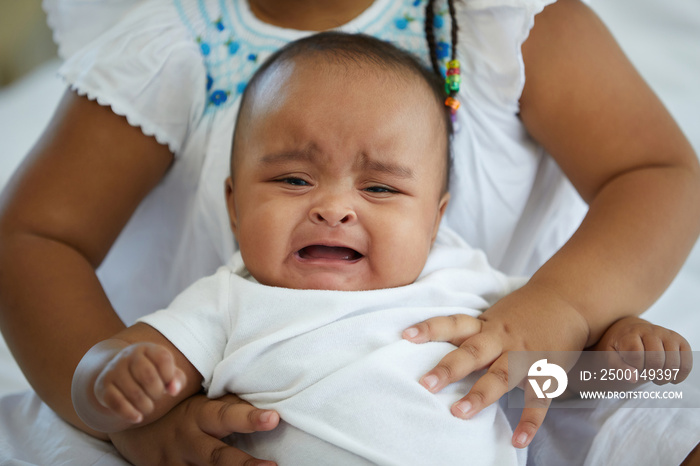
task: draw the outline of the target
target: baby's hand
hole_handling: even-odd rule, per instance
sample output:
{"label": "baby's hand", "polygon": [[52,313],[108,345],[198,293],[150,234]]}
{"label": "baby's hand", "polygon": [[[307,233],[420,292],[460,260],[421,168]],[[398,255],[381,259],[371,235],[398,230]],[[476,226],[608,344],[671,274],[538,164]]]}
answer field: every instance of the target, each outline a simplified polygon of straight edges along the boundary
{"label": "baby's hand", "polygon": [[94,387],[94,393],[99,403],[120,418],[133,423],[139,423],[154,410],[154,402],[161,398],[166,393],[172,396],[177,395],[185,384],[186,378],[184,372],[177,367],[171,353],[164,347],[151,343],[137,343],[129,346],[117,353],[97,377]]}
{"label": "baby's hand", "polygon": [[667,377],[653,378],[654,383],[660,386],[669,382],[676,384],[685,380],[692,368],[692,354],[690,345],[685,338],[673,331],[651,323],[638,317],[626,317],[616,322],[608,329],[600,340],[592,349],[608,352],[608,366],[623,369],[636,369],[640,371],[673,370],[678,369],[677,375],[671,378]]}
{"label": "baby's hand", "polygon": [[[526,285],[503,298],[477,318],[461,315],[431,318],[404,331],[403,337],[417,344],[429,341],[448,341],[458,348],[447,355],[431,370],[420,379],[420,383],[435,394],[449,384],[465,377],[474,371],[489,368],[474,384],[468,394],[451,407],[451,414],[464,419],[470,419],[486,407],[496,402],[506,393],[517,386],[524,386],[524,394],[527,407],[523,410],[520,421],[513,432],[512,444],[520,449],[529,444],[542,423],[552,398],[539,399],[524,380],[528,374],[529,364],[520,364],[514,367],[508,365],[508,351],[525,352],[536,356],[538,351],[556,351],[562,354],[577,354],[584,348],[589,332],[589,327],[583,316],[557,294],[533,285]],[[573,358],[569,361],[551,361],[566,369],[571,368],[575,362]]]}

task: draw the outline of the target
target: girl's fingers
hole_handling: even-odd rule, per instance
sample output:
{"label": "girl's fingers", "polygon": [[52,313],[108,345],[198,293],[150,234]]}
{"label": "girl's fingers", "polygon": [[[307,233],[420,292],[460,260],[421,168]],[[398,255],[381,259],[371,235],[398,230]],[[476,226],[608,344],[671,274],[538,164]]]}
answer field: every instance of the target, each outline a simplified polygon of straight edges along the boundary
{"label": "girl's fingers", "polygon": [[408,340],[415,343],[422,343],[430,341],[436,341],[449,342],[456,346],[460,346],[466,339],[480,332],[482,327],[483,321],[471,316],[462,314],[455,315],[436,317],[421,322],[405,330],[402,335],[404,339]]}
{"label": "girl's fingers", "polygon": [[199,442],[194,443],[194,448],[187,450],[187,462],[182,464],[201,466],[274,466],[276,463],[269,461],[258,460],[245,452],[230,446],[218,439],[204,434]]}
{"label": "girl's fingers", "polygon": [[[248,431],[255,430],[268,430],[272,428],[254,429],[255,425],[249,425],[245,420],[239,424],[229,422],[226,406],[233,403],[244,403],[234,396],[226,396],[218,400],[211,400],[202,395],[196,395],[187,399],[168,413],[165,417],[147,425],[110,434],[110,439],[124,457],[131,463],[140,465],[163,464],[175,466],[214,466],[219,465],[244,466],[270,466],[276,463],[256,459],[246,453],[226,444],[219,439],[235,433],[236,426],[246,427]],[[248,417],[245,411],[238,412],[244,419]],[[217,419],[217,412],[223,412],[221,419]]]}
{"label": "girl's fingers", "polygon": [[207,400],[196,414],[196,422],[201,430],[217,438],[222,438],[233,433],[247,433],[272,430],[278,425],[280,418],[276,411],[258,409],[234,395],[227,395],[215,400]]}

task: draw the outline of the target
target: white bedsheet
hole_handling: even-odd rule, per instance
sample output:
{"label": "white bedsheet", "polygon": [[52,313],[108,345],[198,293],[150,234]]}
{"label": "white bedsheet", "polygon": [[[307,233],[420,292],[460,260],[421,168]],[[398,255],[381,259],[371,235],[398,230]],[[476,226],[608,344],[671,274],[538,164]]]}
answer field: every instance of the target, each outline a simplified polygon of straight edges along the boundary
{"label": "white bedsheet", "polygon": [[[700,153],[700,89],[698,82],[700,69],[700,2],[696,0],[598,0],[594,7],[608,25],[628,55],[677,120],[698,153]],[[4,184],[43,129],[63,91],[63,86],[55,76],[58,60],[48,63],[11,87],[0,90],[0,187]],[[695,350],[700,350],[700,244],[699,242],[679,275],[665,294],[644,316],[652,321],[671,328],[686,336]],[[20,415],[38,415],[50,420],[51,412],[34,398],[26,395],[0,399],[0,419]],[[4,344],[0,338],[0,395],[23,390],[28,386]],[[9,438],[0,430],[0,451],[5,451],[11,443],[31,435],[53,438],[53,445],[59,448],[62,438],[74,438],[75,433],[68,427],[44,432],[17,431]],[[86,441],[85,448],[91,445],[97,448],[88,464],[119,464],[118,458],[100,443]],[[55,456],[37,464],[52,464]],[[12,446],[19,452],[21,446]],[[9,464],[26,464],[18,461]],[[688,215],[698,215],[697,211]]]}

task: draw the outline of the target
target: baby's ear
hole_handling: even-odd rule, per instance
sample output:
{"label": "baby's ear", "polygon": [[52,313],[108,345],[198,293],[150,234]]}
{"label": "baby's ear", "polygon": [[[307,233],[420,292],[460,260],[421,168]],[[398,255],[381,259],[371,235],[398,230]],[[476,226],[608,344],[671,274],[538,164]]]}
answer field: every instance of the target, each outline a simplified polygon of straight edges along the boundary
{"label": "baby's ear", "polygon": [[450,194],[445,192],[442,196],[439,201],[438,210],[434,227],[431,240],[431,245],[435,241],[439,228],[440,224],[445,212],[450,199]]}
{"label": "baby's ear", "polygon": [[235,236],[237,233],[237,218],[235,206],[235,199],[233,181],[231,177],[228,177],[225,182],[225,193],[227,209],[229,217],[231,229]]}

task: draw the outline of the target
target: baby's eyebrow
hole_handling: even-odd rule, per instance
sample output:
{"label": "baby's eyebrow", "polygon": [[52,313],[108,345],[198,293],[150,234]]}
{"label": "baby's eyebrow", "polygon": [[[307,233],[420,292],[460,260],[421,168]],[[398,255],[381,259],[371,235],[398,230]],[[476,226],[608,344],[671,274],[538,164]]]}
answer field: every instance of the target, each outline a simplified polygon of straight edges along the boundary
{"label": "baby's eyebrow", "polygon": [[370,159],[366,154],[360,155],[359,165],[366,170],[385,173],[400,178],[410,179],[414,178],[414,173],[412,169],[406,166],[399,164]]}
{"label": "baby's eyebrow", "polygon": [[262,157],[261,163],[268,165],[272,165],[281,164],[294,161],[312,162],[315,160],[313,148],[307,148],[299,150],[294,149],[281,152],[268,154]]}

